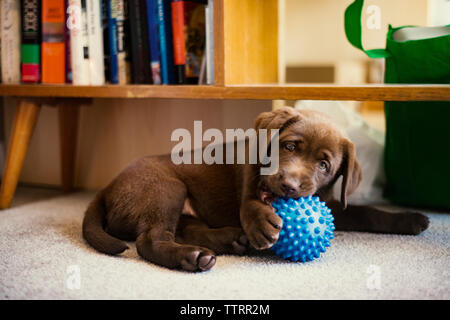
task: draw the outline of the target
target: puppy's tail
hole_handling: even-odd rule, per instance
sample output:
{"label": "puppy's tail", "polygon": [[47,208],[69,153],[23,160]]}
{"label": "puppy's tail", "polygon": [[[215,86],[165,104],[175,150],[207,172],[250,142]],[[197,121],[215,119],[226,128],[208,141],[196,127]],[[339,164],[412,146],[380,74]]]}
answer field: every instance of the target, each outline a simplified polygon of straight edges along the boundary
{"label": "puppy's tail", "polygon": [[88,243],[94,248],[99,251],[107,254],[114,255],[119,254],[129,248],[126,243],[108,234],[103,228],[105,217],[105,210],[103,196],[101,191],[90,204],[85,214],[82,227],[83,232],[83,236]]}

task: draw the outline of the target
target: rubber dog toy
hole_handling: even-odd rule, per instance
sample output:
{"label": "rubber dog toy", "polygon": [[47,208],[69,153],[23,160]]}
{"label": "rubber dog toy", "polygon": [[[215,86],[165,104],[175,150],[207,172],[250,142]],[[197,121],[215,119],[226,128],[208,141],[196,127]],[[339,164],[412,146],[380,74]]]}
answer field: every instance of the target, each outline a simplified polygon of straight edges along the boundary
{"label": "rubber dog toy", "polygon": [[279,238],[275,245],[271,248],[276,254],[284,259],[303,262],[310,261],[320,257],[320,253],[326,252],[326,248],[330,246],[330,240],[334,238],[333,232],[335,229],[334,222],[334,218],[331,214],[331,210],[317,197],[308,196],[296,199],[290,198],[279,198],[272,203],[275,213],[281,217],[283,221],[283,227],[280,233]]}

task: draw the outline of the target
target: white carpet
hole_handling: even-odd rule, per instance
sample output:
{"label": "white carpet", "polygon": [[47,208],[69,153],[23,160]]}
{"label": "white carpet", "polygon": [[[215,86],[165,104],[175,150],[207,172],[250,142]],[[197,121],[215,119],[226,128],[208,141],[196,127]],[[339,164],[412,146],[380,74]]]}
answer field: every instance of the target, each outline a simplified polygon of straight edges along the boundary
{"label": "white carpet", "polygon": [[405,236],[339,232],[326,253],[318,260],[306,264],[286,262],[274,256],[269,252],[249,257],[219,256],[214,268],[208,272],[193,274],[165,269],[146,262],[137,255],[134,245],[122,256],[112,257],[98,253],[87,245],[81,237],[81,222],[85,208],[93,196],[93,192],[86,192],[64,195],[57,192],[27,188],[21,188],[11,209],[0,212],[0,299],[7,299],[450,299],[450,214],[430,214],[430,228],[419,236]]}

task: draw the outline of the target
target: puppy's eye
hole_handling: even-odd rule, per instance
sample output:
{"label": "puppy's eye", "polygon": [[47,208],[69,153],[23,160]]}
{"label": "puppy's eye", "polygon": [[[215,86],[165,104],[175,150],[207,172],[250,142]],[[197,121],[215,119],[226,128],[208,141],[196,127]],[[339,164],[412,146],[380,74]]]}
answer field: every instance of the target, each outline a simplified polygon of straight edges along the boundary
{"label": "puppy's eye", "polygon": [[292,152],[293,151],[294,151],[296,146],[294,145],[296,144],[290,143],[286,143],[285,145],[285,149],[286,149]]}
{"label": "puppy's eye", "polygon": [[320,161],[319,164],[319,169],[323,171],[327,171],[328,169],[328,163],[325,161]]}

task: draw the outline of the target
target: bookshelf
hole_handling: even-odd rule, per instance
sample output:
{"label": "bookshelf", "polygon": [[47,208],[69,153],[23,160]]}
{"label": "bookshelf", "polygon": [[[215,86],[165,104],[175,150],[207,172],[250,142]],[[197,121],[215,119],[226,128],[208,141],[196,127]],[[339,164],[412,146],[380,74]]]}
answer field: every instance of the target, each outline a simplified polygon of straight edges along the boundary
{"label": "bookshelf", "polygon": [[364,101],[450,101],[450,85],[393,85],[377,84],[359,85],[307,84],[287,84],[283,85],[275,84],[240,84],[236,85],[209,86],[205,85],[185,85],[181,86],[173,85],[162,86],[148,85],[122,85],[86,86],[58,85],[0,85],[0,96],[12,96],[29,99],[38,98],[50,98],[54,101],[60,98],[73,99],[105,98],[136,99],[162,98],[181,99],[225,99],[280,100],[341,100]]}
{"label": "bookshelf", "polygon": [[92,86],[54,85],[0,85],[0,97],[18,97],[18,106],[8,151],[0,194],[0,209],[8,208],[12,201],[32,133],[42,104],[50,104],[58,107],[60,128],[62,184],[64,190],[70,191],[73,186],[74,159],[77,131],[79,105],[89,103],[90,99],[98,98],[115,99],[144,99],[159,98],[182,99],[222,99],[293,100],[301,99],[318,100],[398,101],[450,101],[450,85],[356,85],[350,86],[294,84],[286,85],[278,83],[278,0],[214,0],[214,62],[215,66],[214,85],[114,85]]}

